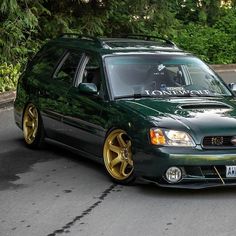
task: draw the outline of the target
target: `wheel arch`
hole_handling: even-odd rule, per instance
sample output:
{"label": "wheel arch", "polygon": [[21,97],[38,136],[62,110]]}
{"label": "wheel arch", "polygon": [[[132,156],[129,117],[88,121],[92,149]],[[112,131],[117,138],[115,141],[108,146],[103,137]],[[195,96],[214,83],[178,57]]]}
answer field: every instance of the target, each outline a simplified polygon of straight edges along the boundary
{"label": "wheel arch", "polygon": [[131,133],[128,128],[123,126],[114,125],[112,126],[111,126],[107,129],[104,140],[103,144],[104,146],[104,144],[106,140],[106,139],[111,132],[115,130],[121,130],[125,131],[128,136],[132,142],[132,135],[129,134]]}

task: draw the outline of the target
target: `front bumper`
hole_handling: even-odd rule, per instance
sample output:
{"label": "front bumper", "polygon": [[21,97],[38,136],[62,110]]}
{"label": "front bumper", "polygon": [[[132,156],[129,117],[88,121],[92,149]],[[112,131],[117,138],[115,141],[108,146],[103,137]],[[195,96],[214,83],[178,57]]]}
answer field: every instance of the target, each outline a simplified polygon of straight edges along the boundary
{"label": "front bumper", "polygon": [[210,180],[206,180],[202,182],[193,181],[186,183],[182,182],[175,184],[171,184],[167,183],[167,184],[157,182],[159,181],[155,181],[148,179],[147,179],[144,177],[139,177],[139,181],[142,183],[148,183],[156,185],[160,187],[169,188],[188,189],[192,189],[197,190],[197,189],[216,188],[220,188],[231,187],[236,186],[236,180],[235,180],[232,182],[227,182],[223,184],[220,180],[220,179],[214,181]]}
{"label": "front bumper", "polygon": [[[236,149],[214,150],[204,150],[199,147],[194,149],[186,148],[169,148],[165,147],[159,148],[153,147],[145,152],[142,151],[138,152],[134,155],[135,171],[136,175],[144,181],[151,182],[163,187],[182,188],[199,189],[204,188],[224,186],[231,186],[236,185],[236,177],[226,177],[226,166],[236,166]],[[172,184],[166,180],[165,175],[167,169],[174,166],[179,167],[182,171],[182,179],[177,183]]]}

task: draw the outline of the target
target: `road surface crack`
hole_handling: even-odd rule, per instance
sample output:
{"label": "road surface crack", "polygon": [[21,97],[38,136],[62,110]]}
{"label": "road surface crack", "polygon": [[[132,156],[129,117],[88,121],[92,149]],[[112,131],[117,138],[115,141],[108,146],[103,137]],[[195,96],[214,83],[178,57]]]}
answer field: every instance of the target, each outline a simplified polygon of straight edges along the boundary
{"label": "road surface crack", "polygon": [[55,236],[59,234],[65,233],[69,229],[77,222],[81,220],[83,218],[88,215],[98,206],[102,203],[105,199],[114,189],[117,185],[118,184],[113,184],[103,192],[102,193],[98,198],[98,201],[97,201],[85,210],[83,211],[81,215],[75,217],[73,220],[69,222],[64,226],[60,229],[56,230],[52,233],[51,233],[46,236]]}

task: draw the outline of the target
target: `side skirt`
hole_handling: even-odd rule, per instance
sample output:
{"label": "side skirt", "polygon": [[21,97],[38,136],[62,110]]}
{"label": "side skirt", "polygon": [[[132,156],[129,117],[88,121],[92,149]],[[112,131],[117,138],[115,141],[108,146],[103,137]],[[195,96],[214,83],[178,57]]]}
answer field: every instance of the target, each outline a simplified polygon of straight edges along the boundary
{"label": "side skirt", "polygon": [[56,145],[58,145],[64,148],[65,149],[69,150],[69,151],[79,155],[86,158],[90,159],[98,163],[103,164],[103,158],[101,157],[95,156],[91,154],[80,150],[65,144],[58,141],[56,141],[47,137],[45,137],[45,141],[47,141],[49,143]]}

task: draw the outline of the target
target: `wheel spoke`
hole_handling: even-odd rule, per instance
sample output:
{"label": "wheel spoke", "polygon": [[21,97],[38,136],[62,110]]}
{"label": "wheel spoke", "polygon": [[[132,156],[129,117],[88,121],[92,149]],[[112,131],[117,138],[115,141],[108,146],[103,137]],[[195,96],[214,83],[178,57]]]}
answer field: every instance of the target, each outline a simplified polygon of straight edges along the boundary
{"label": "wheel spoke", "polygon": [[126,147],[127,145],[125,141],[123,140],[122,135],[124,134],[120,133],[121,134],[117,135],[117,139],[120,146],[121,147]]}
{"label": "wheel spoke", "polygon": [[26,126],[28,127],[32,127],[33,126],[33,122],[31,121],[26,121]]}
{"label": "wheel spoke", "polygon": [[32,136],[34,140],[36,136],[36,130],[34,130]]}
{"label": "wheel spoke", "polygon": [[120,148],[119,147],[114,145],[111,143],[109,143],[109,149],[113,152],[119,154],[120,154]]}
{"label": "wheel spoke", "polygon": [[114,165],[115,166],[121,162],[121,159],[119,154],[115,159],[112,160],[110,164],[112,169],[113,167],[114,169]]}
{"label": "wheel spoke", "polygon": [[133,167],[133,159],[132,161],[129,157],[127,161],[129,165]]}
{"label": "wheel spoke", "polygon": [[30,140],[32,139],[34,131],[33,129],[29,129],[27,135],[27,139]]}
{"label": "wheel spoke", "polygon": [[131,141],[129,140],[126,144],[126,148],[131,148]]}
{"label": "wheel spoke", "polygon": [[126,161],[123,161],[121,164],[120,168],[120,172],[123,176],[127,176],[127,174],[125,172],[126,168],[128,164]]}
{"label": "wheel spoke", "polygon": [[33,107],[32,112],[34,116],[34,118],[35,120],[38,116],[36,108],[34,108]]}
{"label": "wheel spoke", "polygon": [[33,111],[32,112],[32,108],[29,108],[28,113],[31,119],[35,119],[35,115]]}

